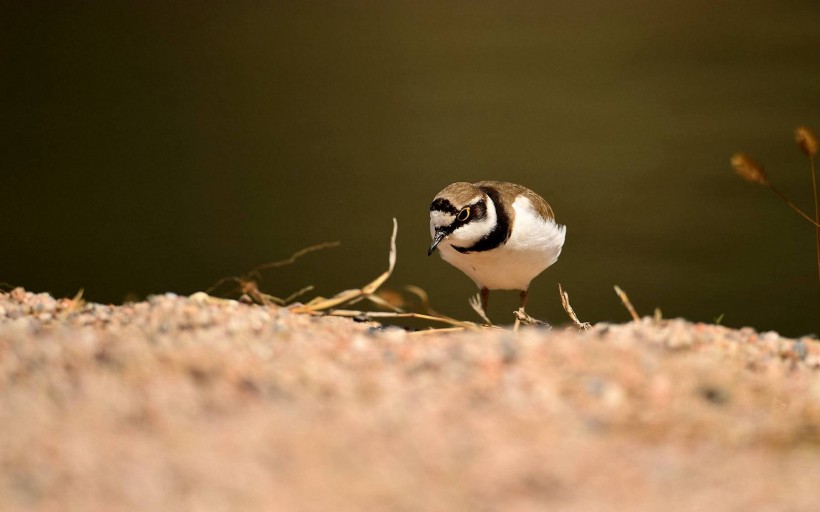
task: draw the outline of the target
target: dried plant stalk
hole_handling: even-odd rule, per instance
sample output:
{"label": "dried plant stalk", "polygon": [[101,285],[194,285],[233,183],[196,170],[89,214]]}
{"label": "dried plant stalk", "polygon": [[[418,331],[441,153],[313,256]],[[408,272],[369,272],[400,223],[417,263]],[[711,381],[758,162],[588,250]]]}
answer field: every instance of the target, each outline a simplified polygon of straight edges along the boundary
{"label": "dried plant stalk", "polygon": [[471,296],[468,300],[469,304],[476,313],[485,321],[487,325],[491,326],[493,325],[486,313],[481,303],[480,293],[475,295],[476,296]]}
{"label": "dried plant stalk", "polygon": [[[810,162],[810,168],[812,181],[813,195],[815,210],[815,223],[817,224],[815,228],[816,248],[816,252],[818,268],[818,278],[820,281],[820,212],[818,208],[818,194],[814,164],[814,154],[809,154]],[[815,152],[816,150],[816,143],[815,145]]]}
{"label": "dried plant stalk", "polygon": [[291,302],[302,295],[314,289],[314,285],[308,285],[286,297],[283,301],[286,304]]}
{"label": "dried plant stalk", "polygon": [[445,334],[453,332],[461,332],[466,329],[459,327],[448,327],[446,328],[432,328],[408,333],[409,336],[416,337],[434,335],[441,334]]}
{"label": "dried plant stalk", "polygon": [[626,308],[635,322],[641,320],[632,304],[627,295],[619,286],[615,285],[614,290],[621,300],[623,304]]}
{"label": "dried plant stalk", "polygon": [[736,173],[744,179],[753,183],[765,186],[775,194],[793,210],[806,220],[815,226],[820,228],[820,223],[812,218],[790,200],[779,190],[771,183],[763,169],[756,161],[744,153],[736,153],[731,157],[730,162]]}
{"label": "dried plant stalk", "polygon": [[334,316],[350,318],[357,318],[372,319],[381,318],[404,319],[417,319],[438,322],[448,324],[458,328],[476,330],[481,328],[472,322],[467,322],[410,312],[403,313],[389,312],[372,312],[356,310],[345,310],[335,309],[325,314],[330,316]]}
{"label": "dried plant stalk", "polygon": [[[820,225],[820,215],[818,209],[818,194],[814,164],[814,157],[817,153],[818,147],[817,139],[811,130],[804,126],[796,128],[796,141],[801,150],[809,157],[813,196],[815,211],[815,223]],[[818,268],[818,278],[820,281],[820,226],[815,226],[816,252]]]}
{"label": "dried plant stalk", "polygon": [[395,268],[396,260],[396,249],[397,221],[394,217],[393,222],[393,229],[390,242],[389,264],[388,270],[369,283],[359,289],[346,290],[330,298],[324,298],[318,297],[304,305],[294,308],[292,312],[299,313],[311,313],[328,310],[335,307],[363,297],[367,297],[374,294],[378,289],[390,276]]}
{"label": "dried plant stalk", "polygon": [[432,306],[426,291],[419,287],[414,285],[405,285],[404,289],[410,293],[418,297],[421,303],[421,310],[426,314],[443,318],[452,318],[435,310]]}
{"label": "dried plant stalk", "polygon": [[581,322],[578,318],[576,314],[569,301],[568,293],[564,291],[560,282],[558,285],[562,306],[565,311],[568,315],[570,319],[576,327],[580,330],[588,330],[592,325],[588,322]]}
{"label": "dried plant stalk", "polygon": [[[371,294],[364,298],[365,299],[379,306],[392,311],[395,313],[405,313],[406,311],[400,307],[397,306],[386,300],[377,294]],[[353,304],[359,302],[359,299],[350,302]]]}
{"label": "dried plant stalk", "polygon": [[293,254],[288,258],[282,260],[266,263],[253,268],[247,275],[250,276],[257,275],[263,270],[292,264],[301,257],[309,253],[320,250],[337,247],[341,244],[338,240],[333,242],[326,242],[307,247],[300,250]]}
{"label": "dried plant stalk", "polygon": [[257,266],[241,276],[230,276],[221,278],[205,291],[206,295],[212,293],[225,283],[232,282],[239,286],[235,291],[242,295],[247,295],[252,300],[259,304],[269,306],[273,304],[284,306],[292,300],[313,289],[312,285],[303,288],[284,299],[264,293],[259,289],[257,280],[261,279],[261,270],[293,264],[299,258],[309,253],[320,250],[340,246],[340,241],[321,243],[301,249],[285,259],[267,263]]}
{"label": "dried plant stalk", "polygon": [[[387,281],[394,271],[397,259],[396,241],[398,224],[394,217],[390,245],[390,250],[387,270],[372,281],[360,288],[343,291],[329,298],[316,297],[305,304],[291,307],[293,313],[313,315],[324,315],[371,320],[380,319],[415,319],[447,324],[451,327],[420,332],[425,334],[463,330],[479,330],[483,327],[475,323],[457,320],[432,310],[427,292],[418,287],[408,285],[405,289],[420,299],[423,313],[407,312],[377,294],[381,286]],[[282,305],[313,289],[313,286],[308,286],[283,299],[263,293],[258,289],[256,281],[249,278],[252,274],[259,275],[260,270],[290,264],[303,255],[316,250],[337,246],[339,242],[331,242],[302,249],[287,259],[258,266],[244,276],[224,278],[211,287],[211,291],[226,281],[234,281],[239,284],[241,292],[260,304],[269,305],[274,303]],[[366,299],[379,306],[393,310],[376,312],[336,308],[343,305],[349,306]],[[522,308],[514,313],[516,320],[516,329],[522,322],[531,325],[548,326],[549,324],[529,316]],[[470,297],[470,305],[489,327],[493,326],[481,303],[481,295]],[[588,323],[580,322],[569,304],[568,298],[564,292],[565,308],[576,326],[585,329],[589,327]],[[208,295],[200,292],[205,301],[211,298]]]}

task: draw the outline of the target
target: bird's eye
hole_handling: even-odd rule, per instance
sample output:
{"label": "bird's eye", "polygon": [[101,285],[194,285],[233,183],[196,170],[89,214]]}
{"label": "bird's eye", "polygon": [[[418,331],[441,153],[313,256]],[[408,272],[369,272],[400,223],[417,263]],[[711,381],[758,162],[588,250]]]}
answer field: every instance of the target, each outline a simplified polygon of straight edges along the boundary
{"label": "bird's eye", "polygon": [[457,217],[457,220],[461,221],[465,221],[469,218],[470,214],[470,207],[466,207],[460,211]]}

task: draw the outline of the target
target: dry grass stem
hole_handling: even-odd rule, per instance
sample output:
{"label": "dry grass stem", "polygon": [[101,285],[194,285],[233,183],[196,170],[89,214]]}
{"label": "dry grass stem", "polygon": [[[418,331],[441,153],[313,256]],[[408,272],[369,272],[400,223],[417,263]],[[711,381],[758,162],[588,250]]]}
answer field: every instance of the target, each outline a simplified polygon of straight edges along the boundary
{"label": "dry grass stem", "polygon": [[408,292],[417,297],[420,301],[420,308],[423,313],[442,318],[453,318],[443,314],[432,308],[427,292],[420,287],[413,285],[407,285],[403,288]]}
{"label": "dry grass stem", "polygon": [[475,323],[455,320],[417,313],[409,312],[402,313],[390,312],[374,312],[355,310],[345,310],[335,309],[326,313],[314,313],[317,314],[325,314],[331,316],[343,317],[348,318],[375,319],[379,318],[384,319],[415,319],[431,321],[443,323],[463,329],[477,330],[481,328]]}
{"label": "dry grass stem", "polygon": [[588,322],[581,322],[578,318],[576,314],[569,301],[569,298],[567,292],[563,290],[562,285],[559,283],[558,285],[562,306],[565,311],[568,315],[570,319],[576,327],[580,330],[588,330],[592,325]]}
{"label": "dry grass stem", "polygon": [[295,292],[289,296],[282,300],[285,304],[289,303],[306,293],[314,289],[314,285],[308,285]]}
{"label": "dry grass stem", "polygon": [[262,292],[258,287],[258,283],[254,280],[245,279],[244,277],[228,277],[220,280],[205,293],[209,293],[225,282],[234,282],[239,286],[236,290],[240,295],[240,301],[250,302],[254,302],[261,305],[269,306],[273,304],[283,306],[287,303],[285,300],[275,296]]}
{"label": "dry grass stem", "polygon": [[456,332],[463,332],[465,329],[461,327],[448,327],[446,328],[432,328],[418,331],[408,332],[408,336],[414,337],[427,336],[433,335],[444,334]]}
{"label": "dry grass stem", "polygon": [[[381,307],[396,313],[405,313],[406,311],[402,308],[381,297],[381,296],[377,294],[373,294],[365,297],[365,299]],[[350,303],[354,304],[360,300],[355,300]]]}
{"label": "dry grass stem", "polygon": [[[812,181],[813,195],[815,210],[815,221],[817,225],[815,226],[816,252],[818,268],[818,278],[820,281],[820,213],[818,209],[818,194],[814,164],[814,154],[809,154],[810,164],[810,168]],[[815,151],[816,149],[816,142],[815,144]]]}
{"label": "dry grass stem", "polygon": [[83,298],[84,293],[84,289],[80,288],[70,301],[70,305],[66,308],[72,311],[76,311],[81,310],[85,306],[86,302]]}
{"label": "dry grass stem", "polygon": [[[329,298],[315,297],[305,304],[291,306],[292,313],[320,316],[325,315],[369,320],[374,319],[415,319],[443,323],[453,327],[447,329],[479,329],[475,323],[461,321],[436,313],[431,307],[426,292],[418,287],[407,287],[408,290],[420,299],[424,313],[407,312],[397,305],[378,294],[380,287],[387,281],[394,271],[397,259],[396,241],[398,225],[394,217],[390,245],[387,270],[370,282],[360,288],[345,290]],[[314,251],[339,246],[339,241],[314,245],[298,251],[286,259],[260,265],[240,277],[233,276],[221,279],[208,289],[210,293],[228,281],[238,284],[238,292],[249,302],[255,302],[262,305],[276,304],[282,306],[286,305],[298,297],[314,289],[312,285],[303,288],[283,299],[264,293],[259,289],[256,278],[261,278],[261,270],[292,264],[300,257]],[[366,300],[390,311],[379,312],[345,309],[335,309],[340,306],[356,304],[362,300]],[[206,298],[210,298],[206,292],[201,294]]]}
{"label": "dry grass stem", "polygon": [[633,320],[637,322],[640,318],[627,295],[619,286],[615,285],[614,289],[616,293],[630,314]]}
{"label": "dry grass stem", "polygon": [[747,181],[767,187],[793,210],[806,220],[820,229],[820,222],[813,219],[789,199],[770,182],[761,165],[744,153],[736,153],[731,157],[730,162],[732,167],[737,174]]}
{"label": "dry grass stem", "polygon": [[658,325],[662,322],[663,318],[662,310],[660,308],[656,307],[654,311],[653,320],[653,322],[657,325]]}
{"label": "dry grass stem", "polygon": [[484,320],[487,325],[491,326],[493,325],[482,306],[481,301],[480,294],[476,294],[475,296],[471,296],[468,300],[469,304],[474,311]]}
{"label": "dry grass stem", "polygon": [[[815,169],[814,166],[814,157],[817,153],[818,145],[816,137],[811,130],[804,126],[796,128],[796,141],[801,149],[809,158],[815,214],[814,218],[816,224],[820,224],[820,213],[818,210],[818,194]],[[818,278],[820,281],[820,226],[815,226],[816,252],[818,268]]]}
{"label": "dry grass stem", "polygon": [[[394,271],[397,259],[396,241],[398,225],[394,217],[388,261],[388,269],[372,281],[361,287],[343,291],[329,298],[315,297],[304,304],[293,305],[290,309],[293,313],[317,316],[332,316],[376,321],[376,319],[414,319],[442,323],[452,326],[445,329],[433,329],[434,333],[457,330],[474,330],[482,328],[478,324],[459,320],[440,314],[431,307],[428,294],[422,289],[416,286],[406,286],[405,290],[419,299],[422,313],[409,312],[402,308],[406,303],[399,294],[391,291],[380,291],[380,287],[388,280]],[[239,285],[239,290],[248,301],[266,305],[276,304],[281,306],[314,289],[312,285],[303,288],[283,299],[262,292],[252,276],[259,277],[261,270],[291,264],[300,257],[310,252],[339,245],[338,241],[312,246],[298,251],[287,259],[260,265],[240,277],[229,277],[219,280],[208,291],[212,291],[226,282],[232,281]],[[539,326],[549,326],[546,322],[533,318],[521,309],[513,313],[516,318],[514,332],[522,323]],[[469,304],[489,328],[493,325],[481,304],[480,293],[469,299]],[[365,300],[390,311],[369,311],[337,308],[344,305],[349,306]],[[568,297],[564,297],[565,308],[576,326],[581,329],[590,328],[588,323],[580,322],[568,302]]]}
{"label": "dry grass stem", "polygon": [[816,252],[818,268],[818,278],[820,281],[820,213],[818,210],[818,194],[814,164],[814,154],[809,155],[810,161],[810,168],[812,181],[813,195],[815,210],[815,221],[818,225],[815,228],[816,248]]}
{"label": "dry grass stem", "polygon": [[820,208],[818,204],[818,195],[816,175],[814,165],[814,158],[818,150],[817,138],[811,130],[803,125],[795,129],[795,140],[798,146],[809,158],[814,206],[814,219],[797,206],[780,191],[772,185],[761,166],[747,155],[743,153],[737,153],[731,157],[731,164],[736,173],[748,181],[766,186],[793,210],[810,223],[815,226],[815,237],[818,277],[820,281]]}
{"label": "dry grass stem", "polygon": [[768,188],[774,193],[782,200],[793,210],[810,223],[816,227],[820,227],[820,223],[814,220],[810,217],[801,209],[793,203],[781,192],[769,183]]}
{"label": "dry grass stem", "polygon": [[262,264],[251,270],[247,275],[251,276],[255,275],[258,276],[261,271],[266,269],[280,267],[292,264],[298,259],[305,255],[315,251],[338,247],[340,244],[339,240],[332,242],[326,242],[307,247],[300,250],[293,254],[287,259]]}
{"label": "dry grass stem", "polygon": [[302,306],[298,306],[292,310],[297,313],[312,313],[327,310],[360,298],[369,296],[374,294],[378,289],[390,276],[395,268],[396,260],[396,249],[397,221],[394,217],[393,222],[393,229],[390,241],[389,263],[388,270],[369,283],[359,289],[353,289],[344,291],[328,299],[319,297]]}
{"label": "dry grass stem", "polygon": [[293,264],[299,258],[309,253],[320,250],[340,246],[340,241],[321,243],[301,249],[286,259],[262,264],[239,276],[230,276],[221,278],[206,290],[206,294],[212,293],[226,283],[234,283],[238,286],[231,293],[237,293],[241,296],[246,296],[253,302],[263,305],[275,305],[284,306],[294,299],[313,289],[313,286],[307,286],[284,299],[262,292],[258,286],[258,282],[261,278],[261,270]]}

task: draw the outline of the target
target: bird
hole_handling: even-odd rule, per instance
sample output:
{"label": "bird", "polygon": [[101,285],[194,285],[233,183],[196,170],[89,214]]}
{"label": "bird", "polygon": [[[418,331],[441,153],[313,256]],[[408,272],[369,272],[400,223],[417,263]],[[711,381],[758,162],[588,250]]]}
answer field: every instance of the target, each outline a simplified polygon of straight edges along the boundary
{"label": "bird", "polygon": [[552,208],[542,197],[525,186],[501,181],[481,181],[476,183],[458,182],[448,185],[436,195],[430,206],[430,230],[432,242],[428,250],[428,257],[438,249],[440,257],[466,274],[479,287],[481,308],[486,312],[490,290],[519,290],[521,311],[527,305],[529,287],[532,280],[557,261],[565,241],[566,226],[557,224]]}

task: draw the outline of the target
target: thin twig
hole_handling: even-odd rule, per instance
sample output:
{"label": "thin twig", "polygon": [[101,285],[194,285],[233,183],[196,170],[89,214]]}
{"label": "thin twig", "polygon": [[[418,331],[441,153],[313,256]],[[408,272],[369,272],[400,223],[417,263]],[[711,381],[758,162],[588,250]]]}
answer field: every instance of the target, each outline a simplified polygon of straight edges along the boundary
{"label": "thin twig", "polygon": [[820,222],[816,221],[811,218],[801,209],[789,200],[784,194],[771,184],[767,184],[767,187],[789,206],[793,210],[817,228],[820,228]]}
{"label": "thin twig", "polygon": [[632,304],[627,295],[619,286],[615,285],[614,288],[615,291],[628,311],[632,317],[635,322],[641,320]]}
{"label": "thin twig", "polygon": [[353,310],[348,310],[334,309],[327,312],[310,312],[313,314],[324,314],[330,316],[335,316],[351,318],[359,317],[368,319],[373,318],[413,319],[433,321],[447,324],[464,329],[477,330],[481,328],[478,325],[471,322],[465,322],[438,317],[417,313],[408,312],[404,313],[386,312],[373,312]]}
{"label": "thin twig", "polygon": [[388,270],[372,281],[359,289],[346,290],[337,294],[330,298],[317,298],[302,306],[297,307],[292,310],[296,313],[310,313],[328,310],[357,299],[373,295],[384,282],[389,278],[392,273],[396,263],[396,249],[397,221],[394,217],[393,222],[393,229],[390,241],[390,249]]}
{"label": "thin twig", "polygon": [[338,240],[333,242],[325,242],[304,248],[296,252],[286,259],[267,263],[259,265],[251,270],[247,275],[257,274],[263,270],[292,264],[301,257],[309,253],[320,250],[337,247],[341,244]]}
{"label": "thin twig", "polygon": [[460,332],[466,329],[462,327],[449,327],[447,328],[432,328],[408,333],[409,336],[424,336],[438,334],[444,334],[454,332]]}
{"label": "thin twig", "polygon": [[224,277],[218,280],[204,292],[210,294],[227,282],[233,282],[239,285],[236,291],[241,294],[246,294],[261,304],[269,305],[271,302],[282,305],[313,288],[307,286],[287,299],[282,299],[262,293],[258,288],[256,280],[261,279],[261,271],[270,268],[279,267],[292,264],[301,257],[309,253],[323,249],[339,246],[340,242],[335,242],[327,242],[318,244],[304,248],[294,253],[289,257],[283,260],[275,261],[256,266],[241,276],[230,276]]}
{"label": "thin twig", "polygon": [[576,314],[569,301],[568,293],[562,289],[562,285],[558,282],[559,293],[561,300],[562,306],[565,311],[568,315],[570,319],[576,327],[580,330],[588,330],[592,325],[588,322],[581,322],[578,318]]}
{"label": "thin twig", "polygon": [[[813,193],[815,212],[815,219],[816,223],[820,224],[820,213],[818,210],[818,194],[814,162],[814,154],[809,154]],[[816,243],[816,250],[818,269],[818,278],[820,281],[820,225],[815,227]]]}
{"label": "thin twig", "polygon": [[217,289],[224,283],[229,282],[233,282],[237,284],[237,288],[232,292],[241,295],[245,295],[254,301],[259,304],[268,306],[274,304],[281,306],[285,306],[285,300],[265,293],[260,291],[256,281],[251,279],[247,279],[243,277],[231,276],[221,278],[204,292],[208,296]]}
{"label": "thin twig", "polygon": [[314,289],[314,285],[308,285],[297,291],[292,294],[284,299],[283,300],[284,303],[287,304],[291,302],[298,297]]}
{"label": "thin twig", "polygon": [[468,300],[469,304],[476,313],[485,321],[487,325],[491,326],[493,325],[486,313],[481,304],[480,294],[476,294],[475,296],[471,296]]}
{"label": "thin twig", "polygon": [[[396,313],[405,313],[406,311],[400,307],[393,304],[383,298],[377,294],[372,294],[365,297],[364,298],[375,304],[384,308],[392,311]],[[358,302],[359,301],[352,301],[351,304]]]}
{"label": "thin twig", "polygon": [[205,290],[204,294],[205,293],[209,295],[218,288],[224,283],[231,281],[236,282],[240,282],[240,278],[235,276],[226,276],[228,277],[223,277],[216,281],[215,283]]}
{"label": "thin twig", "polygon": [[456,320],[449,316],[441,313],[433,308],[429,299],[427,292],[420,287],[413,285],[405,285],[404,289],[419,298],[420,301],[421,311],[426,314],[443,318],[448,318]]}

